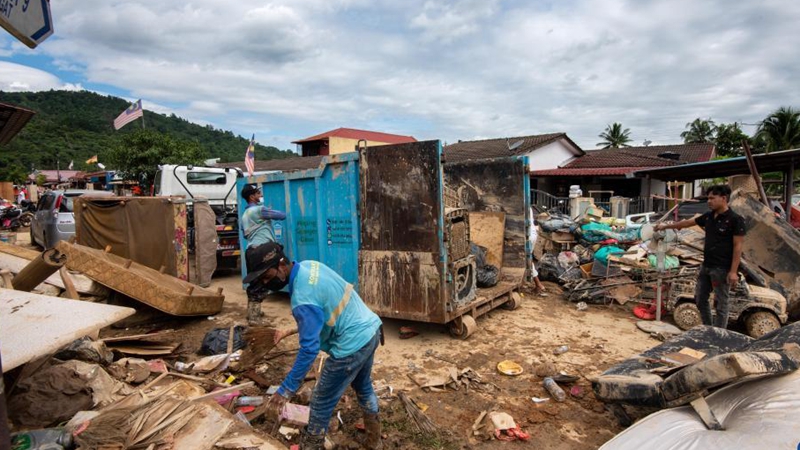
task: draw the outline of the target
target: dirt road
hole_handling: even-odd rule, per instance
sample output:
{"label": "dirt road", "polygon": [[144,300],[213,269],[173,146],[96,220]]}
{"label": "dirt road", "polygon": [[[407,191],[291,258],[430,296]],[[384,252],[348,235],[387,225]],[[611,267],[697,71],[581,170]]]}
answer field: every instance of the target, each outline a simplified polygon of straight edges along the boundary
{"label": "dirt road", "polygon": [[[628,310],[618,306],[593,306],[582,312],[563,300],[558,285],[548,284],[551,295],[546,298],[525,294],[520,308],[514,311],[497,310],[478,320],[479,330],[465,342],[451,338],[444,326],[385,319],[386,345],[377,351],[374,372],[375,383],[407,391],[410,397],[428,406],[426,413],[444,433],[443,437],[419,436],[408,422],[399,401],[382,401],[389,445],[395,448],[498,448],[509,445],[495,440],[485,441],[470,436],[472,424],[483,409],[508,412],[531,437],[525,447],[548,449],[595,449],[621,430],[613,416],[593,397],[588,378],[601,372],[611,365],[658,343],[636,329],[635,319]],[[182,329],[182,341],[187,352],[197,351],[206,330],[244,322],[246,299],[237,273],[214,279],[212,288],[222,287],[226,296],[225,309],[211,320],[207,318],[160,324],[160,328],[174,326]],[[485,392],[469,391],[424,392],[411,381],[407,374],[422,376],[446,373],[448,367],[471,368],[498,388]],[[548,368],[549,363],[558,372],[580,376],[578,383],[584,394],[582,399],[569,395],[565,403],[557,403],[552,400],[539,404],[533,402],[531,397],[550,398],[536,372]],[[294,325],[287,296],[272,296],[262,304],[266,320],[276,327],[290,327]],[[272,359],[265,378],[277,384],[289,370],[293,356]],[[342,401],[344,432],[356,435],[353,426],[359,415],[354,401]],[[512,360],[524,367],[524,373],[516,378],[497,373],[496,364],[503,360]],[[400,326],[412,326],[420,335],[406,340],[399,339]],[[296,337],[289,337],[275,351],[298,347]],[[552,350],[562,345],[569,345],[569,351],[556,357]],[[135,328],[143,332],[149,325]]]}

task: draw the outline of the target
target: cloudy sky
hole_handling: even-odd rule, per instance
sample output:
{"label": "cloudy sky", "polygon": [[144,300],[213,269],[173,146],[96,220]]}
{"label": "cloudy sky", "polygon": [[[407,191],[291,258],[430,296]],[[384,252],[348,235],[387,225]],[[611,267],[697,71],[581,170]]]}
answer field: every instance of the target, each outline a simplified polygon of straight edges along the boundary
{"label": "cloudy sky", "polygon": [[295,0],[275,1],[51,0],[55,34],[32,51],[5,33],[0,33],[0,89],[10,91],[61,89],[85,89],[131,99],[142,98],[146,109],[167,112],[247,136],[254,132],[260,143],[292,149],[291,141],[341,126],[413,135],[419,139],[466,140],[564,131],[585,149],[593,149],[606,125],[616,121],[631,129],[635,144],[647,139],[656,144],[678,143],[685,124],[697,117],[754,124],[779,106],[799,106],[800,44],[800,2],[769,0],[754,1],[616,0],[507,1],[493,0]]}

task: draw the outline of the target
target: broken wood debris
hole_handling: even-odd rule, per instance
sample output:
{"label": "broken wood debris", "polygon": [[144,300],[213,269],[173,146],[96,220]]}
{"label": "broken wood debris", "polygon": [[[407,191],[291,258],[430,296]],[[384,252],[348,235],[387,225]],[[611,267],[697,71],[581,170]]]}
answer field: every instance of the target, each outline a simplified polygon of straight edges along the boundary
{"label": "broken wood debris", "polygon": [[486,391],[492,388],[497,388],[496,384],[484,381],[478,372],[469,367],[460,370],[455,367],[448,367],[447,374],[437,375],[413,374],[408,374],[409,378],[422,389],[427,389],[431,392],[443,392],[449,388],[458,391],[463,387],[467,392],[471,389],[479,391]]}

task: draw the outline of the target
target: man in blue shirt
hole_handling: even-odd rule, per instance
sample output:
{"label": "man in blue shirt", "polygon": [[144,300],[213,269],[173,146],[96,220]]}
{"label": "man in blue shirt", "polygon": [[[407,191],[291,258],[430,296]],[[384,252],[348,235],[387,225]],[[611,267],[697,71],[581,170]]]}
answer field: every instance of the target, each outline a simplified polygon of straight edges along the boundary
{"label": "man in blue shirt", "polygon": [[[322,449],[326,432],[335,407],[348,386],[352,385],[364,414],[367,449],[382,449],[381,432],[377,398],[373,390],[371,373],[375,351],[382,340],[381,319],[367,307],[350,284],[330,268],[317,261],[288,262],[278,244],[270,243],[258,247],[248,254],[248,266],[253,269],[245,279],[245,283],[260,284],[274,292],[288,285],[293,316],[297,324],[300,344],[300,349],[291,370],[269,402],[269,413],[275,420],[287,401],[301,386],[320,350],[329,354],[316,385],[311,401],[309,422],[301,440],[301,449]],[[276,334],[276,342],[290,331]]]}
{"label": "man in blue shirt", "polygon": [[[284,212],[271,209],[263,205],[263,195],[260,189],[255,185],[246,185],[242,190],[242,198],[246,200],[248,204],[242,215],[241,226],[244,236],[247,240],[246,261],[251,260],[247,256],[253,249],[266,243],[277,242],[273,226],[273,220],[283,220],[287,217]],[[260,324],[261,315],[261,303],[266,293],[265,289],[260,289],[256,286],[248,286],[247,291],[248,301],[247,320],[250,325]],[[248,264],[248,272],[254,269]]]}

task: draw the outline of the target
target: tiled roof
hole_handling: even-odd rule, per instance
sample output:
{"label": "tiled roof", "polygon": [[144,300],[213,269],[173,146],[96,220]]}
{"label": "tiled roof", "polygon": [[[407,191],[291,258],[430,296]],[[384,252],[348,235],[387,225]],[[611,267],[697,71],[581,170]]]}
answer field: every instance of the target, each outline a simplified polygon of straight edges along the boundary
{"label": "tiled roof", "polygon": [[[561,139],[565,139],[577,149],[582,154],[580,147],[569,139],[565,132],[547,134],[504,138],[472,141],[464,141],[448,145],[443,149],[445,162],[456,162],[523,155],[531,151]],[[508,149],[521,140],[522,144],[512,150]]]}
{"label": "tiled roof", "polygon": [[[60,175],[61,181],[67,181],[78,173],[78,171],[70,170],[40,170],[39,173],[45,175],[47,181],[57,181],[57,175],[61,174]],[[35,181],[38,174],[32,173],[28,175],[29,180]]]}
{"label": "tiled roof", "polygon": [[[714,144],[681,144],[679,145],[670,145],[638,147],[615,148],[587,151],[585,156],[573,160],[563,168],[588,168],[629,166],[634,167],[662,167],[688,163],[709,161],[713,154]],[[664,153],[674,153],[678,155],[678,160],[661,157]]]}
{"label": "tiled roof", "polygon": [[[308,157],[293,157],[280,159],[262,160],[256,160],[255,165],[255,172],[272,171],[287,171],[311,169],[318,167],[323,156],[312,156]],[[237,168],[246,173],[246,169],[243,161],[239,162],[223,163],[217,164],[217,167],[226,167]]]}
{"label": "tiled roof", "polygon": [[316,141],[331,137],[337,137],[353,139],[364,139],[371,142],[378,142],[392,144],[408,143],[418,141],[412,136],[408,136],[363,130],[348,128],[340,128],[320,134],[292,142],[298,144],[307,142]]}
{"label": "tiled roof", "polygon": [[602,176],[606,175],[610,176],[619,175],[624,175],[642,169],[639,167],[614,167],[612,168],[563,168],[533,171],[529,172],[533,176],[558,176],[562,177],[577,176]]}
{"label": "tiled roof", "polygon": [[[714,149],[714,144],[681,144],[660,146],[613,148],[587,151],[584,156],[574,159],[561,168],[548,170],[532,171],[530,175],[539,176],[588,176],[621,175],[648,168],[669,167],[692,163],[709,161],[713,157]],[[662,157],[668,153],[677,154],[677,159]]]}

